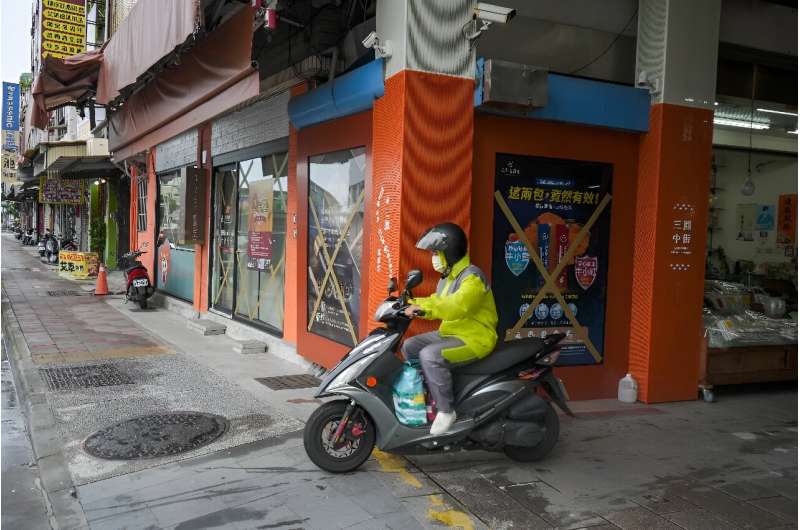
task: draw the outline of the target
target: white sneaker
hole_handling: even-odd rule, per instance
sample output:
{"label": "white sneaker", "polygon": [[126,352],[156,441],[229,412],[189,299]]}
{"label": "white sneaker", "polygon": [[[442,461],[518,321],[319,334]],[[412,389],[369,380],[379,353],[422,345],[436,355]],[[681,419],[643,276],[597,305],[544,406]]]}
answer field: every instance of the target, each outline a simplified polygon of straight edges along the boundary
{"label": "white sneaker", "polygon": [[439,411],[437,414],[433,422],[429,434],[437,436],[446,433],[456,421],[456,414],[454,411],[449,413]]}

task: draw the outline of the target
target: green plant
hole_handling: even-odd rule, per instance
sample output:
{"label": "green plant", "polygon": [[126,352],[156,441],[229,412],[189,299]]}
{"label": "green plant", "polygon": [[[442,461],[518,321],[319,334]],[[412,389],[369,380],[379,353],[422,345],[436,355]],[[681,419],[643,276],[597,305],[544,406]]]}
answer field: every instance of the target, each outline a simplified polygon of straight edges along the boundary
{"label": "green plant", "polygon": [[101,218],[96,218],[91,221],[90,230],[90,251],[98,253],[101,258],[104,254],[106,235],[106,226],[104,220]]}

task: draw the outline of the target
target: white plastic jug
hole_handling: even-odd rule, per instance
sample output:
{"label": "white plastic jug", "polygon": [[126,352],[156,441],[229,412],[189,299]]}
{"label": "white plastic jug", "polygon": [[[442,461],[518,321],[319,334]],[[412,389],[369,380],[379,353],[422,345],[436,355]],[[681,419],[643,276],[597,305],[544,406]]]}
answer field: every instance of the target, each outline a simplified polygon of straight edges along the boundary
{"label": "white plastic jug", "polygon": [[634,403],[637,401],[638,389],[638,384],[631,374],[627,372],[626,376],[620,379],[618,387],[618,400],[627,403]]}

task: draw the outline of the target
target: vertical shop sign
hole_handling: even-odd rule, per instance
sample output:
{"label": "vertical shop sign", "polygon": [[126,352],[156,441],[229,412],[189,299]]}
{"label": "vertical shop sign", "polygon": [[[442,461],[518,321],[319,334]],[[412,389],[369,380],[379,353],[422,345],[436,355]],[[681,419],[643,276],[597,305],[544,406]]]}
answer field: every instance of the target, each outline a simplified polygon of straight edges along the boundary
{"label": "vertical shop sign", "polygon": [[794,247],[796,244],[797,218],[798,207],[797,206],[797,194],[785,194],[779,196],[778,205],[778,219],[777,242],[777,246]]}
{"label": "vertical shop sign", "polygon": [[691,267],[691,263],[688,262],[688,257],[692,255],[693,241],[694,220],[695,210],[694,206],[688,203],[674,203],[672,209],[673,214],[672,225],[672,229],[669,233],[670,237],[670,269],[673,271],[679,271],[683,272],[688,271]]}
{"label": "vertical shop sign", "polygon": [[271,263],[272,253],[273,207],[273,179],[269,178],[249,183],[249,190],[248,201],[249,205],[248,226],[248,246],[247,250],[248,258],[247,267],[262,270],[268,269]]}
{"label": "vertical shop sign", "polygon": [[10,131],[15,132],[19,130],[19,121],[20,89],[19,84],[14,83],[2,82],[3,95],[2,110],[3,115],[2,119],[3,143],[3,149],[12,150],[16,150],[16,145],[7,145],[7,136],[4,131]]}
{"label": "vertical shop sign", "polygon": [[182,188],[181,195],[183,206],[180,215],[180,232],[178,244],[203,244],[205,240],[204,228],[206,221],[205,215],[206,209],[206,196],[205,171],[196,167],[185,167],[180,170],[184,173],[181,184]]}
{"label": "vertical shop sign", "polygon": [[[603,355],[610,225],[610,196],[613,168],[610,164],[502,154],[498,154],[496,160],[492,282],[499,315],[498,333],[507,340],[528,337],[540,337],[559,332],[567,334],[559,361],[561,365],[601,364]],[[541,267],[532,259],[525,238],[536,251]]]}
{"label": "vertical shop sign", "polygon": [[42,6],[41,49],[42,58],[50,56],[57,58],[63,58],[84,52],[86,48],[86,31],[85,0],[43,0]]}

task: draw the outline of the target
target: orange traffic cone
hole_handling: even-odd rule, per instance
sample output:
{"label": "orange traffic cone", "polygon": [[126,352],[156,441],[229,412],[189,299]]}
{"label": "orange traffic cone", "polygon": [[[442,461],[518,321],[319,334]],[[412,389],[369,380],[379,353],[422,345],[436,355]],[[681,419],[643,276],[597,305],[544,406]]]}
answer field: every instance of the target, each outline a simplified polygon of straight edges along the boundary
{"label": "orange traffic cone", "polygon": [[99,265],[97,280],[94,295],[108,295],[109,293],[107,281],[107,274],[105,266],[102,264]]}

